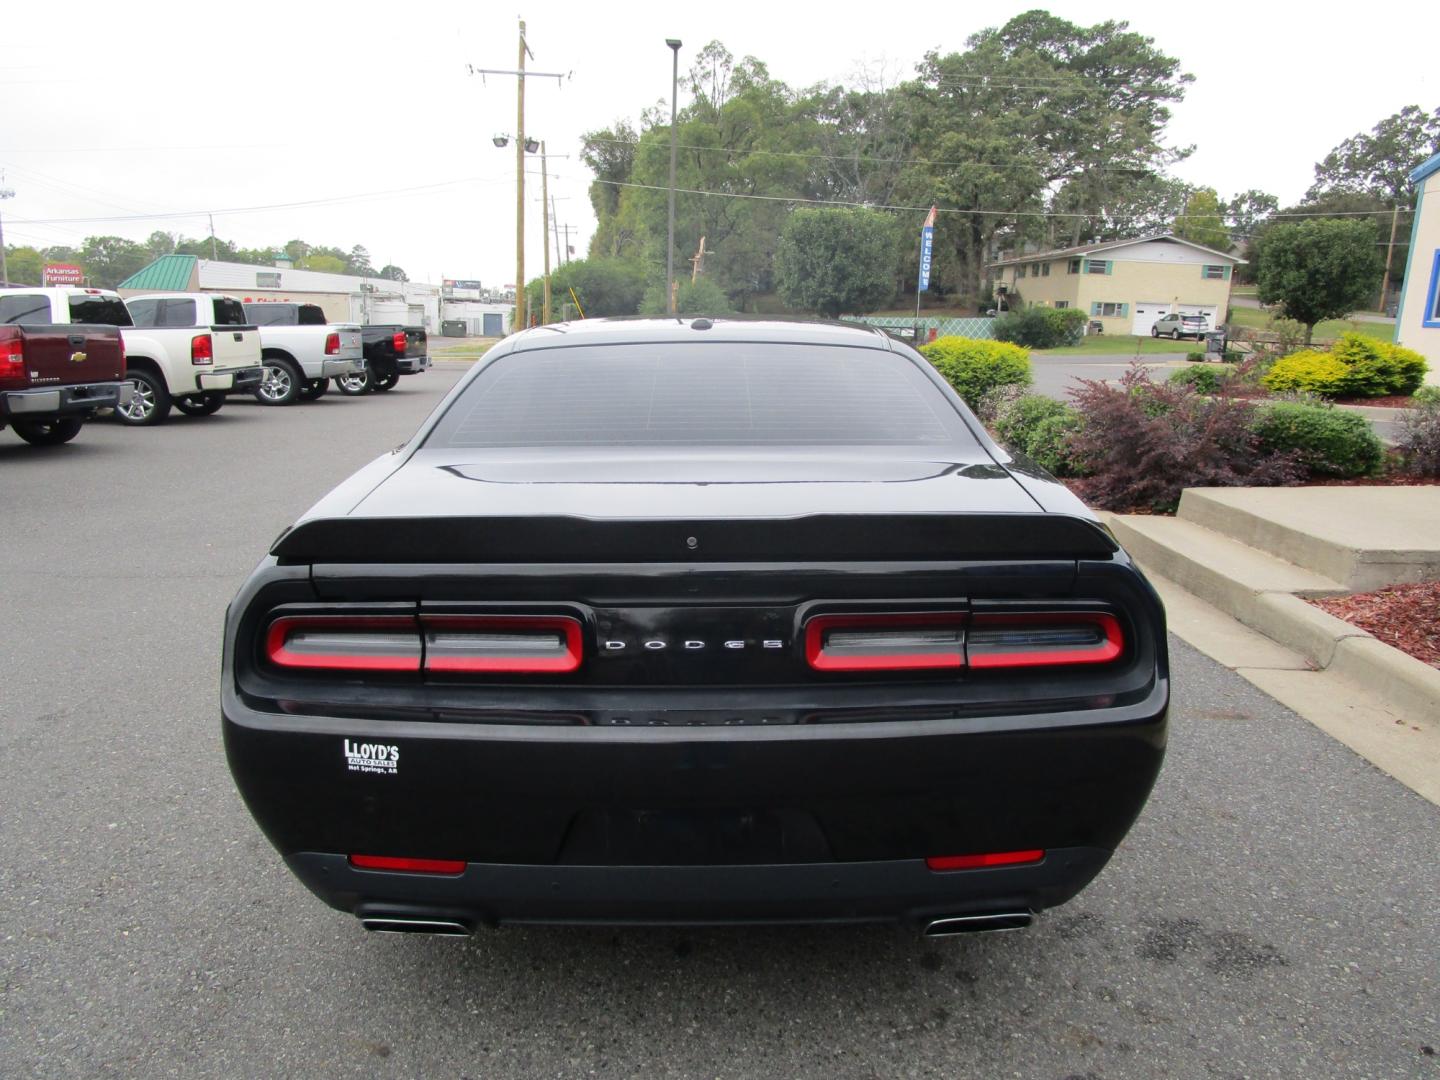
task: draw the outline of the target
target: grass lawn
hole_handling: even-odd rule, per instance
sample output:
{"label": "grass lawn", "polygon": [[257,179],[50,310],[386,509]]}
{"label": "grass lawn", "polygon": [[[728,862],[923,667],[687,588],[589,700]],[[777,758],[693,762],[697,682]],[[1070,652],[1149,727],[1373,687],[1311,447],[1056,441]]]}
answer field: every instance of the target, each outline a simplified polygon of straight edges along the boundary
{"label": "grass lawn", "polygon": [[430,337],[429,342],[429,351],[432,359],[459,360],[477,359],[485,354],[500,339],[469,338],[451,339]]}
{"label": "grass lawn", "polygon": [[1173,340],[1165,338],[1140,337],[1124,335],[1102,335],[1087,335],[1079,345],[1046,350],[1032,350],[1032,355],[1042,357],[1059,356],[1110,355],[1183,355],[1192,351],[1203,351],[1205,345],[1192,339]]}
{"label": "grass lawn", "polygon": [[[1345,320],[1329,320],[1317,324],[1314,330],[1314,341],[1332,341],[1347,332],[1356,332],[1388,342],[1394,339],[1394,325],[1389,323],[1360,322]],[[1270,314],[1264,310],[1236,307],[1231,311],[1231,321],[1233,325],[1262,330],[1269,328]]]}

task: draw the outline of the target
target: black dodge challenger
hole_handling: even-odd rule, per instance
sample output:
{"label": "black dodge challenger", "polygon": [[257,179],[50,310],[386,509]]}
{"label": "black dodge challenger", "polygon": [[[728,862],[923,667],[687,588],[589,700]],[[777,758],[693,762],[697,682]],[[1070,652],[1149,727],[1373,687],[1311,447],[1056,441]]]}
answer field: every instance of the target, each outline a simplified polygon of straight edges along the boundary
{"label": "black dodge challenger", "polygon": [[280,536],[228,609],[223,660],[222,729],[233,776],[261,828],[311,891],[372,929],[458,934],[501,923],[663,924],[904,921],[932,934],[1018,927],[1076,894],[1101,870],[1143,806],[1164,756],[1169,685],[1163,610],[1153,590],[1092,514],[1057,481],[994,445],[968,408],[916,351],[875,331],[832,324],[722,319],[591,321],[532,329],[501,342],[460,381],[411,440],[352,475]]}

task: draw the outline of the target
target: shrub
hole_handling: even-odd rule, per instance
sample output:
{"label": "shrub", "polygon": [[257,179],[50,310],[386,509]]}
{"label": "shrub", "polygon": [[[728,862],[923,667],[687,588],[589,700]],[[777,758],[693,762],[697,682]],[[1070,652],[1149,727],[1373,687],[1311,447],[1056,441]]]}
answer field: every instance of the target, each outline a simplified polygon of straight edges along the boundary
{"label": "shrub", "polygon": [[1235,364],[1242,362],[1245,358],[1246,354],[1238,350],[1226,349],[1222,354],[1222,361],[1226,363]]}
{"label": "shrub", "polygon": [[1028,351],[1016,345],[1003,342],[969,339],[947,335],[921,347],[920,351],[967,403],[978,403],[986,393],[1002,386],[1027,386],[1032,382]]}
{"label": "shrub", "polygon": [[997,439],[1009,448],[1028,453],[1027,445],[1032,432],[1039,423],[1052,416],[1063,414],[1068,408],[1063,402],[1037,394],[1026,394],[999,405],[996,410],[992,427]]}
{"label": "shrub", "polygon": [[1258,414],[1255,429],[1265,450],[1280,453],[1293,452],[1297,461],[1313,474],[1353,477],[1374,473],[1384,458],[1384,446],[1359,414],[1327,406],[1300,402],[1276,402],[1262,407]]}
{"label": "shrub", "polygon": [[1413,395],[1413,400],[1416,405],[1440,404],[1440,385],[1425,385],[1417,389]]}
{"label": "shrub", "polygon": [[1406,413],[1402,420],[1402,433],[1397,446],[1404,462],[1404,471],[1413,475],[1421,476],[1440,477],[1440,394],[1436,394],[1433,399]]}
{"label": "shrub", "polygon": [[1269,371],[1260,378],[1260,382],[1271,391],[1297,390],[1328,396],[1337,396],[1346,392],[1349,384],[1349,370],[1343,362],[1329,353],[1307,350],[1282,357],[1274,362]]}
{"label": "shrub", "polygon": [[997,439],[1014,452],[1026,455],[1042,467],[1057,475],[1067,475],[1074,472],[1068,446],[1069,437],[1080,427],[1080,416],[1074,408],[1060,401],[1034,394],[1016,396],[993,396],[987,400],[996,402],[991,425]]}
{"label": "shrub", "polygon": [[1200,351],[1191,351],[1186,354],[1186,359],[1193,362],[1199,362],[1204,361],[1206,355],[1204,351]]}
{"label": "shrub", "polygon": [[1203,364],[1175,371],[1169,376],[1168,381],[1173,384],[1190,386],[1200,394],[1214,394],[1219,392],[1222,385],[1228,378],[1230,373],[1228,369]]}
{"label": "shrub", "polygon": [[1409,395],[1422,385],[1427,366],[1423,357],[1417,352],[1361,334],[1345,333],[1332,347],[1331,354],[1342,361],[1350,370],[1348,393],[1362,396]]}
{"label": "shrub", "polygon": [[997,339],[1036,349],[1056,348],[1079,343],[1088,318],[1080,309],[1060,309],[1029,306],[1022,309],[1012,311],[998,318],[994,324],[993,331]]}
{"label": "shrub", "polygon": [[1070,476],[1082,474],[1083,470],[1076,462],[1071,448],[1072,440],[1079,431],[1083,422],[1078,411],[1067,405],[1064,412],[1052,415],[1040,421],[1031,432],[1025,452],[1029,457],[1043,468],[1057,476]]}
{"label": "shrub", "polygon": [[1086,498],[1101,508],[1124,510],[1133,508],[1174,509],[1184,488],[1192,486],[1271,485],[1294,482],[1304,474],[1293,453],[1278,453],[1265,448],[1253,427],[1255,407],[1244,400],[1202,397],[1186,386],[1152,381],[1143,365],[1135,361],[1117,385],[1087,379],[1072,393],[1082,425],[1067,441],[1075,467],[1088,475],[1080,486]]}

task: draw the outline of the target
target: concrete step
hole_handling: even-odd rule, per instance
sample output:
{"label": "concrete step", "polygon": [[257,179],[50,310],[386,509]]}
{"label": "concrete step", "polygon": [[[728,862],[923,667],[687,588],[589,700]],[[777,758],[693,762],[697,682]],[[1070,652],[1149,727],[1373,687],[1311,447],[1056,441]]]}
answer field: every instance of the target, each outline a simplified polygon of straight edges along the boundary
{"label": "concrete step", "polygon": [[1306,604],[1300,597],[1338,595],[1347,591],[1338,582],[1252,548],[1226,536],[1183,519],[1138,515],[1105,515],[1118,540],[1147,572],[1168,579],[1226,614],[1289,648],[1300,652],[1322,668],[1332,660],[1336,637],[1357,635],[1365,633]]}
{"label": "concrete step", "polygon": [[1348,591],[1365,591],[1398,583],[1440,578],[1440,487],[1332,487],[1328,488],[1264,489],[1215,488],[1186,490],[1181,500],[1177,518],[1222,534],[1245,545],[1337,582]]}

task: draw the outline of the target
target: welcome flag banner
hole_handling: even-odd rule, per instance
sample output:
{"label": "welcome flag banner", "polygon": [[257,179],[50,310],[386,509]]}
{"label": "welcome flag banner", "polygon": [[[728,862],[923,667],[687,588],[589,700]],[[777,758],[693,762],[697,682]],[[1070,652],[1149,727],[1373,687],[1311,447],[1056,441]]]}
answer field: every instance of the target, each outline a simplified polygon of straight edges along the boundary
{"label": "welcome flag banner", "polygon": [[928,290],[932,262],[933,238],[937,207],[932,205],[922,227],[921,240],[921,252],[919,268],[918,287],[919,293]]}

